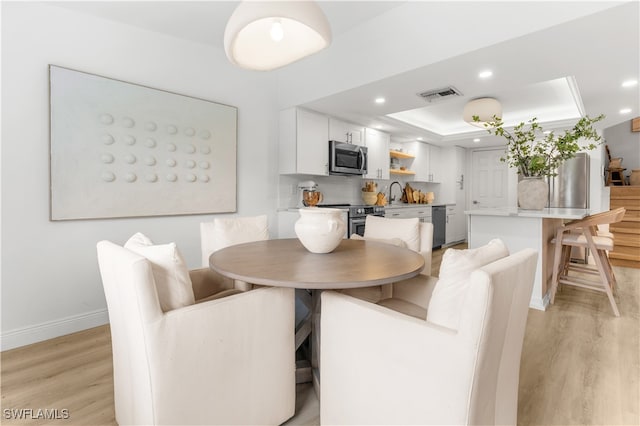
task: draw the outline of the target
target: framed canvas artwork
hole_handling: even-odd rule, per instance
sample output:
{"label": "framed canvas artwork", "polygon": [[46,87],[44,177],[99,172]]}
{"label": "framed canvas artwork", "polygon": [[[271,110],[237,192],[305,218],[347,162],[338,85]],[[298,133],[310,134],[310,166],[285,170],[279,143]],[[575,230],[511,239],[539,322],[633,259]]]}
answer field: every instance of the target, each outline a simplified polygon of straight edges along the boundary
{"label": "framed canvas artwork", "polygon": [[49,69],[50,85],[50,181],[51,220],[63,220],[236,212],[237,108],[213,102],[51,65]]}

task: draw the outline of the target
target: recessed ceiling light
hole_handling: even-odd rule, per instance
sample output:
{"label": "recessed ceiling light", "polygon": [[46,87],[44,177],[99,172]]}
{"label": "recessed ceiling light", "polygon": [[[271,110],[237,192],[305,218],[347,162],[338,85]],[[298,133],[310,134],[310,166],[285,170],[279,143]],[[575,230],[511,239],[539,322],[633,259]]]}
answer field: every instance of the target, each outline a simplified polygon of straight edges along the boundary
{"label": "recessed ceiling light", "polygon": [[479,138],[475,138],[474,137],[473,142],[476,143],[480,142],[480,139]]}
{"label": "recessed ceiling light", "polygon": [[417,140],[421,141],[424,139],[421,137],[417,137]]}
{"label": "recessed ceiling light", "polygon": [[375,125],[375,128],[378,129],[382,129],[382,125]]}
{"label": "recessed ceiling light", "polygon": [[632,87],[637,85],[638,83],[638,81],[633,79],[631,80],[627,80],[622,83],[622,87]]}
{"label": "recessed ceiling light", "polygon": [[485,70],[481,72],[478,75],[479,78],[483,78],[483,79],[491,77],[493,74],[494,73],[490,70]]}
{"label": "recessed ceiling light", "polygon": [[624,108],[619,111],[621,115],[622,114],[627,114],[631,112],[632,111],[631,108]]}
{"label": "recessed ceiling light", "polygon": [[375,99],[375,103],[380,104],[382,104],[386,102],[386,99],[383,97],[379,97]]}

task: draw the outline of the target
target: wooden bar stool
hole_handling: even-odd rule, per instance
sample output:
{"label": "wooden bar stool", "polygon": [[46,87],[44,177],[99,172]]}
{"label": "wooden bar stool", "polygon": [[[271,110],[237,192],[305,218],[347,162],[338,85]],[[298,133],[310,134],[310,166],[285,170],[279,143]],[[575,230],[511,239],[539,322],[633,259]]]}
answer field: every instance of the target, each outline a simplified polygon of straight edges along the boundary
{"label": "wooden bar stool", "polygon": [[[625,213],[625,208],[621,208],[588,216],[582,219],[570,222],[558,228],[556,232],[556,236],[552,241],[555,245],[553,273],[551,291],[551,303],[554,303],[555,295],[559,284],[565,284],[589,289],[606,293],[616,317],[620,316],[613,294],[616,284],[615,276],[608,258],[607,252],[612,251],[614,246],[613,234],[598,231],[597,226],[621,221]],[[581,247],[589,250],[595,261],[595,266],[570,263],[571,247]],[[587,279],[593,275],[596,279]],[[571,272],[583,275],[577,276]]]}
{"label": "wooden bar stool", "polygon": [[620,183],[620,185],[627,185],[626,180],[624,174],[625,168],[606,168],[607,175],[606,182],[606,186],[611,186],[617,183]]}
{"label": "wooden bar stool", "polygon": [[606,169],[606,186],[611,186],[616,183],[620,183],[620,185],[626,185],[626,179],[625,181],[624,171],[627,169],[622,167],[623,157],[612,158],[607,144],[605,147],[609,163]]}

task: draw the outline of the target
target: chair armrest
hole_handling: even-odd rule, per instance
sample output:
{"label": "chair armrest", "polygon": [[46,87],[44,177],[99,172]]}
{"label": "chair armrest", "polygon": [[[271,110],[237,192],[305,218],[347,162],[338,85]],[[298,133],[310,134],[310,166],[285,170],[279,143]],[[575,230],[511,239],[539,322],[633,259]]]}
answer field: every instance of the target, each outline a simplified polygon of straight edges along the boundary
{"label": "chair armrest", "polygon": [[420,236],[420,249],[419,253],[425,258],[425,267],[421,273],[425,275],[431,275],[431,265],[433,237],[433,224],[426,222],[421,222],[419,226]]}
{"label": "chair armrest", "polygon": [[321,418],[323,424],[465,424],[477,345],[456,332],[340,293],[325,291],[322,295],[321,344]]}
{"label": "chair armrest", "polygon": [[[232,424],[240,421],[251,425],[265,422],[265,418],[251,418],[250,411],[237,406],[241,400],[244,407],[279,407],[293,416],[295,405],[294,293],[292,288],[263,287],[255,290],[169,311],[160,320],[146,325],[146,337],[151,379],[157,396],[154,405],[161,423],[184,424],[201,423],[197,416],[206,406],[206,411],[218,411],[220,424]],[[238,410],[246,411],[241,416]],[[186,390],[179,393],[176,389]]]}
{"label": "chair armrest", "polygon": [[425,261],[425,265],[423,269],[420,273],[422,275],[429,276],[431,275],[432,259],[432,250],[427,250],[429,251],[421,251],[419,252],[423,257]]}
{"label": "chair armrest", "polygon": [[417,276],[409,279],[394,283],[391,297],[404,300],[417,305],[424,309],[428,309],[429,302],[436,284],[438,283],[438,278],[421,274]]}
{"label": "chair armrest", "polygon": [[194,293],[195,300],[199,300],[217,293],[221,291],[234,288],[234,283],[232,279],[225,277],[209,268],[201,268],[189,271],[189,273]]}

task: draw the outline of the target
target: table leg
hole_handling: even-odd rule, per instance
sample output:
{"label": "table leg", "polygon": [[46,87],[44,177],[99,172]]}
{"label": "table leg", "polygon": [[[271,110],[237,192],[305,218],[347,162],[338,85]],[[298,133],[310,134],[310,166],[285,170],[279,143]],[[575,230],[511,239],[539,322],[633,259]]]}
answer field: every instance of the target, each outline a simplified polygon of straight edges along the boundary
{"label": "table leg", "polygon": [[310,339],[311,341],[311,361],[313,386],[317,396],[320,397],[320,352],[321,348],[320,344],[321,332],[320,325],[321,327],[321,296],[322,290],[311,290],[312,320],[312,326]]}
{"label": "table leg", "polygon": [[296,327],[295,334],[295,347],[296,351],[301,353],[303,359],[297,359],[296,364],[296,383],[307,383],[313,381],[312,373],[312,369],[310,360],[311,356],[307,345],[302,346],[310,337],[312,330],[313,310],[312,297],[308,290],[296,289],[296,300],[302,302],[307,311],[305,316]]}

